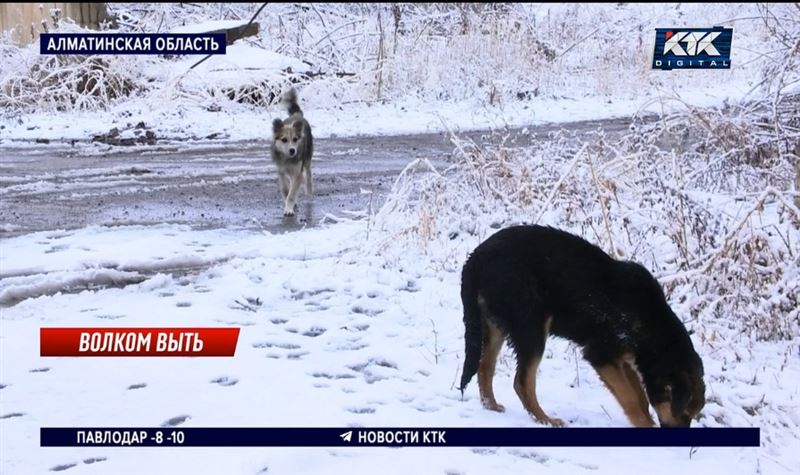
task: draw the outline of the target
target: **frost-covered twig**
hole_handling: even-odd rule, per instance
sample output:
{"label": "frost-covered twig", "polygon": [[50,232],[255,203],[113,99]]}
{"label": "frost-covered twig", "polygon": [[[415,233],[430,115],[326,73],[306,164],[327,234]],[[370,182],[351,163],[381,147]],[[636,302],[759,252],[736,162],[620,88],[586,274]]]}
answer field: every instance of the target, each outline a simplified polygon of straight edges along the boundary
{"label": "frost-covered twig", "polygon": [[588,145],[584,144],[581,148],[575,155],[571,162],[570,162],[562,173],[559,179],[553,186],[550,193],[541,208],[541,210],[537,217],[533,222],[535,224],[539,223],[549,208],[555,196],[561,188],[564,182],[570,175],[573,169],[586,149]]}

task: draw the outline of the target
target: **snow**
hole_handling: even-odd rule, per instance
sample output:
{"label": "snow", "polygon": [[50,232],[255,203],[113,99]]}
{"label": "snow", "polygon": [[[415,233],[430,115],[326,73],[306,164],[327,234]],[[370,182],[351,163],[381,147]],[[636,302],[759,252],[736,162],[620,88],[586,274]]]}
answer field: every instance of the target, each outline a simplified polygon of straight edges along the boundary
{"label": "snow", "polygon": [[[503,415],[482,409],[473,383],[463,398],[454,386],[462,363],[463,345],[458,271],[435,271],[412,252],[398,266],[387,266],[385,258],[371,253],[364,222],[346,222],[296,233],[274,234],[228,230],[196,231],[184,226],[93,227],[72,231],[44,232],[3,240],[1,294],[23,299],[25,282],[30,282],[28,298],[2,311],[1,353],[3,473],[39,473],[75,463],[68,473],[259,473],[373,473],[379,465],[382,473],[467,473],[545,471],[549,473],[676,473],[787,473],[800,462],[796,438],[799,367],[792,343],[760,343],[735,365],[705,346],[699,346],[706,368],[709,397],[701,426],[761,426],[764,445],[759,449],[680,449],[516,449],[496,448],[474,449],[204,449],[202,455],[190,449],[80,448],[65,450],[39,448],[37,433],[40,426],[159,426],[171,420],[179,427],[398,426],[531,427],[534,423],[518,402],[511,385],[514,363],[509,349],[501,355],[495,386],[498,398],[508,409]],[[93,326],[226,326],[242,328],[234,358],[39,358],[38,327]],[[551,415],[563,418],[573,427],[627,425],[625,415],[574,346],[557,339],[549,341],[537,383],[541,403]],[[136,275],[142,282],[90,290],[91,276],[102,285],[106,268]],[[70,273],[86,277],[85,287],[57,291]],[[757,407],[762,416],[748,416],[748,407]],[[473,245],[472,238],[458,244],[460,249]]]}
{"label": "snow", "polygon": [[[298,59],[263,49],[254,47],[240,41],[227,47],[226,55],[214,55],[194,69],[191,74],[203,75],[205,80],[222,81],[228,80],[239,85],[244,78],[255,78],[266,79],[273,75],[278,75],[288,68],[300,72],[307,70],[308,66]],[[189,57],[175,63],[172,67],[173,74],[180,74],[186,72],[199,60],[195,57]]]}
{"label": "snow", "polygon": [[[665,100],[666,95],[660,98],[622,98],[582,97],[511,102],[497,107],[484,107],[474,99],[432,107],[427,102],[414,98],[387,104],[350,104],[344,113],[339,107],[315,106],[313,98],[301,97],[301,106],[314,131],[314,136],[318,138],[360,136],[395,135],[444,132],[448,130],[465,131],[507,127],[523,127],[542,124],[594,120],[679,110],[687,107],[682,103]],[[217,113],[194,107],[152,104],[147,101],[134,102],[104,113],[77,113],[66,116],[41,113],[24,115],[0,131],[0,145],[24,145],[26,141],[44,138],[54,142],[85,139],[106,132],[115,127],[122,129],[130,128],[142,121],[155,132],[158,139],[167,142],[202,138],[214,134],[229,141],[262,140],[267,136],[274,118],[287,115],[284,106],[274,106],[263,112],[235,104]],[[719,106],[740,96],[748,89],[746,85],[729,84],[726,88],[698,89],[684,96],[685,103],[695,107]],[[230,74],[249,74],[235,69],[213,69],[224,77]],[[220,63],[210,63],[209,68],[221,68]]]}
{"label": "snow", "polygon": [[[535,5],[514,7],[516,21],[537,25],[530,34],[557,49],[572,47],[551,64],[537,57],[526,36],[500,36],[488,44],[482,30],[446,41],[430,32],[427,17],[404,16],[411,34],[393,38],[393,57],[384,64],[383,88],[378,95],[372,56],[377,47],[373,15],[350,21],[355,12],[343,6],[344,16],[330,15],[326,6],[300,13],[292,5],[270,4],[262,15],[260,35],[236,41],[223,56],[215,55],[189,72],[199,58],[195,56],[174,58],[142,57],[113,58],[108,73],[119,73],[118,81],[134,83],[137,92],[121,99],[85,98],[83,108],[71,103],[61,112],[53,102],[70,95],[49,88],[47,94],[56,96],[50,102],[31,92],[39,104],[0,114],[0,145],[44,139],[54,141],[85,140],[111,129],[144,121],[162,141],[192,139],[218,134],[218,140],[250,140],[262,138],[273,118],[286,115],[283,107],[271,105],[269,89],[279,92],[297,79],[301,105],[320,137],[437,132],[444,130],[442,122],[461,130],[626,116],[639,112],[664,112],[688,104],[694,106],[734,104],[750,99],[762,83],[761,69],[766,41],[774,37],[758,20],[759,9],[751,5],[741,7],[743,18],[731,18],[725,10],[712,5]],[[671,23],[683,24],[686,18],[707,18],[710,24],[736,25],[731,71],[663,71],[651,69],[653,27]],[[164,4],[151,7],[164,10],[146,17],[152,28],[176,32],[205,31],[241,25],[243,21],[194,17],[199,6]],[[13,89],[31,75],[30,68],[41,59],[35,48],[16,50],[0,70],[0,83]],[[249,105],[228,99],[233,90],[259,96]],[[616,45],[623,32],[635,46],[635,54],[622,53]],[[296,73],[309,71],[326,73],[312,81],[283,73],[288,67]],[[609,29],[587,38],[584,30],[601,22]],[[204,15],[221,14],[214,6],[203,11]],[[242,19],[252,15],[231,6]],[[334,77],[337,72],[353,73],[341,78]],[[529,94],[529,99],[519,99],[519,94]],[[508,28],[503,22],[493,28]]]}
{"label": "snow", "polygon": [[174,28],[170,31],[173,33],[185,34],[194,33],[207,33],[231,29],[247,25],[248,21],[232,20],[214,20],[193,24],[191,24]]}

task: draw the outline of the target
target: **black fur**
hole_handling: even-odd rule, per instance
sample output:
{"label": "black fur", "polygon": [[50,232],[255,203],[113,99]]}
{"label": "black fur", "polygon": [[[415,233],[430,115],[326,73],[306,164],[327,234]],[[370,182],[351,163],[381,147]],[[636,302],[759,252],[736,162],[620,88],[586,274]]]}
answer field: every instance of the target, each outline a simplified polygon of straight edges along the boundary
{"label": "black fur", "polygon": [[669,307],[660,285],[644,267],[633,262],[615,260],[600,249],[579,237],[550,227],[534,226],[516,226],[499,231],[476,248],[463,267],[461,295],[464,308],[465,340],[465,358],[460,388],[462,392],[477,371],[481,355],[482,319],[487,319],[506,334],[520,364],[543,353],[545,340],[544,321],[552,316],[550,333],[582,346],[584,358],[595,367],[611,364],[626,353],[634,355],[648,397],[652,405],[666,401],[671,402],[676,418],[685,412],[689,403],[703,407],[702,364],[682,323]]}
{"label": "black fur", "polygon": [[463,395],[464,389],[469,381],[476,373],[478,369],[481,352],[482,340],[482,332],[481,311],[477,299],[478,289],[473,281],[476,271],[472,269],[474,265],[472,260],[468,260],[463,269],[462,276],[461,296],[464,312],[463,320],[465,325],[465,359],[460,389]]}

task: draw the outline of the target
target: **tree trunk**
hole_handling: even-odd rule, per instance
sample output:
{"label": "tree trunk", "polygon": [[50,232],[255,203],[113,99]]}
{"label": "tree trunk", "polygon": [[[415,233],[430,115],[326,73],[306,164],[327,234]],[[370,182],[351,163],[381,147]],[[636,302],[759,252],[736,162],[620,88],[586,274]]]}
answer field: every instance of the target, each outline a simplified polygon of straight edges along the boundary
{"label": "tree trunk", "polygon": [[69,18],[83,26],[94,29],[98,29],[101,22],[113,20],[108,13],[105,3],[54,2],[56,3],[0,3],[0,32],[12,30],[11,39],[18,44],[26,44],[38,40],[38,35],[44,31],[43,21],[48,27],[52,26],[53,20],[50,9],[57,9],[61,11],[59,18]]}

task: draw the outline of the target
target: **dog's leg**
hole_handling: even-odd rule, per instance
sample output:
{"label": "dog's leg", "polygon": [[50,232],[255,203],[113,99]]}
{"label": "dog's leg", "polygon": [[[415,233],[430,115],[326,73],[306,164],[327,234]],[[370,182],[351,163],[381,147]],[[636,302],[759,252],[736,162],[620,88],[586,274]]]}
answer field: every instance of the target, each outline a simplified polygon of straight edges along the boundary
{"label": "dog's leg", "polygon": [[289,187],[287,175],[283,172],[279,172],[278,174],[279,184],[280,190],[284,199],[287,197],[289,191]]}
{"label": "dog's leg", "polygon": [[525,363],[520,362],[514,382],[514,388],[527,411],[540,422],[548,424],[557,427],[565,426],[563,420],[549,417],[540,406],[536,394],[536,376],[539,364],[541,360],[541,355],[532,357]]}
{"label": "dog's leg", "polygon": [[286,200],[284,212],[284,216],[293,216],[296,200],[297,195],[299,191],[300,186],[302,179],[302,170],[298,170],[301,172],[296,175],[290,175],[290,185],[288,195],[286,198]]}
{"label": "dog's leg", "polygon": [[482,346],[481,355],[478,372],[478,379],[481,401],[484,407],[490,410],[501,412],[505,410],[504,406],[497,403],[493,391],[493,379],[496,367],[496,361],[504,341],[504,337],[502,333],[496,326],[483,319]]}
{"label": "dog's leg", "polygon": [[651,426],[655,424],[650,416],[648,399],[643,387],[642,382],[639,376],[632,366],[632,361],[623,361],[622,366],[622,370],[626,377],[629,384],[636,394],[639,410],[649,418],[644,420]]}
{"label": "dog's leg", "polygon": [[313,194],[313,188],[311,168],[311,164],[310,159],[305,168],[306,189],[306,193],[310,196],[314,195]]}
{"label": "dog's leg", "polygon": [[[544,326],[539,332],[532,331],[533,335],[527,332],[519,337],[526,339],[530,337],[531,341],[514,341],[514,346],[517,352],[518,366],[514,382],[514,388],[523,405],[528,412],[539,421],[553,426],[560,427],[564,425],[563,420],[549,417],[539,405],[536,393],[536,380],[538,368],[544,349],[552,318],[546,318]],[[541,343],[530,343],[538,338]]]}
{"label": "dog's leg", "polygon": [[[625,360],[621,358],[615,362],[601,366],[595,366],[595,370],[622,407],[626,415],[632,424],[637,427],[653,427],[654,423],[647,408],[646,399],[637,375],[633,371]],[[642,397],[644,397],[644,407],[642,403]],[[628,371],[632,372],[629,376]],[[635,382],[632,377],[635,377]]]}

